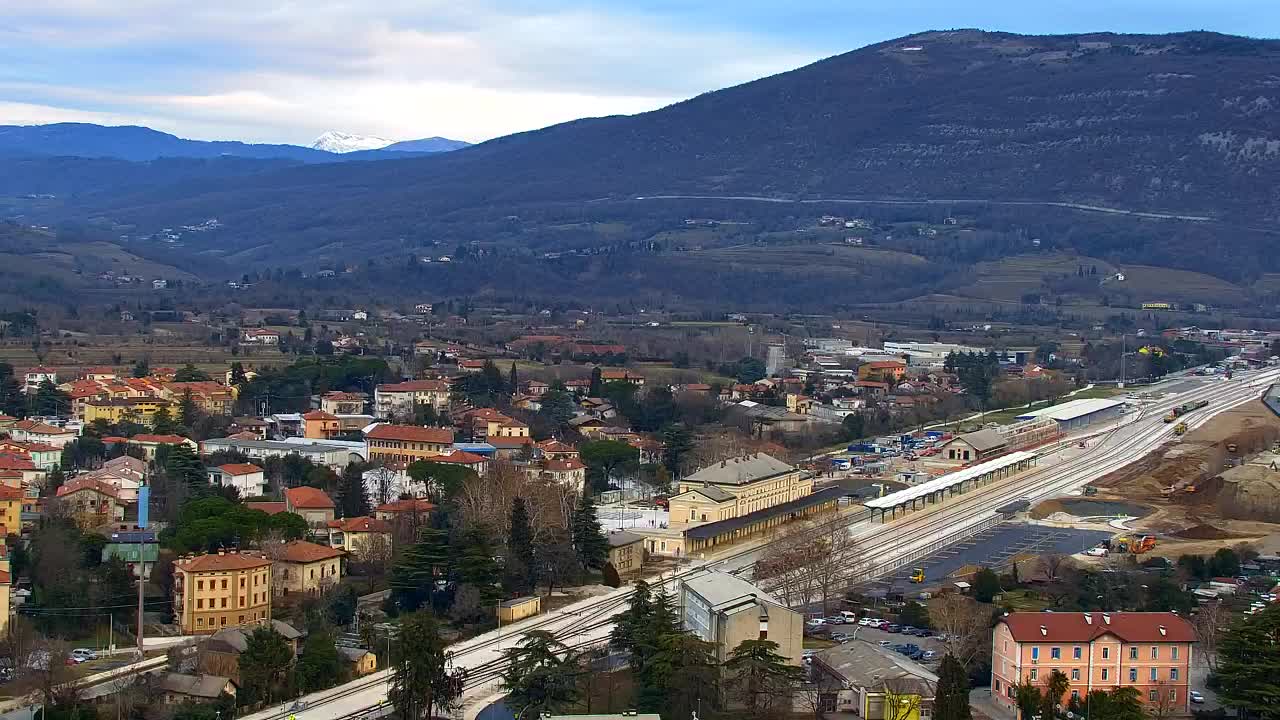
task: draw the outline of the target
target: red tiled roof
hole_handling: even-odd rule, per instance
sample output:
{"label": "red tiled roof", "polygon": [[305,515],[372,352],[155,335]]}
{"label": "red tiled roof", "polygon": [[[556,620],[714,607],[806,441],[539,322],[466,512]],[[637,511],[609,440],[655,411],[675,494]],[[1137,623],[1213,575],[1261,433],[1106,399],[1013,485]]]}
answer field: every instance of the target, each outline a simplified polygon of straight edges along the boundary
{"label": "red tiled roof", "polygon": [[304,420],[338,420],[337,416],[322,410],[314,410],[306,413],[302,416]]}
{"label": "red tiled roof", "polygon": [[110,497],[114,498],[118,497],[118,489],[114,486],[106,482],[93,478],[74,478],[61,485],[58,489],[56,495],[60,497],[84,490],[91,490]]}
{"label": "red tiled roof", "polygon": [[431,462],[458,464],[465,465],[472,465],[486,462],[487,458],[471,453],[463,451],[456,451],[446,455],[442,455],[431,458]]}
{"label": "red tiled roof", "polygon": [[240,553],[232,551],[227,553],[205,554],[186,559],[178,559],[173,565],[187,572],[206,572],[253,569],[271,565],[271,561],[263,556],[249,553]]}
{"label": "red tiled roof", "polygon": [[415,426],[380,424],[367,434],[367,438],[379,440],[389,440],[443,444],[451,444],[453,440],[453,431],[445,428],[431,428]]}
{"label": "red tiled roof", "polygon": [[322,490],[308,486],[300,486],[292,488],[287,488],[284,492],[288,506],[295,508],[308,509],[331,509],[335,507],[332,499]]}
{"label": "red tiled roof", "polygon": [[33,420],[22,420],[14,424],[13,428],[25,431],[29,433],[44,434],[73,434],[75,432]]}
{"label": "red tiled roof", "polygon": [[551,439],[536,443],[536,446],[545,453],[551,454],[574,453],[578,452],[575,448],[559,440]]}
{"label": "red tiled roof", "polygon": [[402,499],[379,505],[375,510],[378,512],[395,513],[410,512],[428,512],[435,509],[436,505],[424,499],[416,498],[411,498],[407,499]]}
{"label": "red tiled roof", "polygon": [[[8,501],[15,500],[22,500],[24,497],[24,491],[19,487],[0,484],[0,500]],[[5,547],[1,545],[0,547]]]}
{"label": "red tiled roof", "polygon": [[545,469],[552,472],[564,472],[582,469],[586,467],[582,462],[575,458],[555,458],[545,462]]}
{"label": "red tiled roof", "polygon": [[36,467],[30,457],[25,453],[21,453],[4,451],[0,453],[0,470],[35,470]]}
{"label": "red tiled roof", "polygon": [[171,434],[158,435],[154,434],[140,434],[132,437],[128,442],[139,443],[166,444],[184,444],[189,440],[181,435]]}
{"label": "red tiled roof", "polygon": [[1169,612],[1150,612],[1084,613],[1078,612],[1044,613],[1021,612],[1008,614],[1001,619],[1009,628],[1015,640],[1019,642],[1087,642],[1109,633],[1126,642],[1195,642],[1196,635],[1190,623],[1176,614]]}
{"label": "red tiled roof", "polygon": [[390,524],[383,520],[365,516],[345,518],[328,522],[327,526],[344,532],[361,533],[371,532],[384,533],[389,532],[391,528]]}
{"label": "red tiled roof", "polygon": [[230,463],[218,466],[219,470],[229,475],[246,475],[256,473],[263,472],[263,468],[250,463]]}
{"label": "red tiled roof", "polygon": [[518,448],[533,444],[532,438],[528,437],[486,437],[485,442],[499,449],[507,449]]}
{"label": "red tiled roof", "polygon": [[339,557],[344,554],[341,550],[301,540],[297,540],[287,543],[283,548],[279,557],[280,561],[302,564],[312,563]]}
{"label": "red tiled roof", "polygon": [[287,504],[284,502],[262,501],[245,502],[246,507],[250,509],[263,511],[270,515],[287,512]]}
{"label": "red tiled roof", "polygon": [[11,584],[11,574],[8,572],[0,571],[0,584]]}
{"label": "red tiled roof", "polygon": [[905,368],[906,363],[902,361],[874,361],[866,364],[870,369],[890,369],[902,367]]}

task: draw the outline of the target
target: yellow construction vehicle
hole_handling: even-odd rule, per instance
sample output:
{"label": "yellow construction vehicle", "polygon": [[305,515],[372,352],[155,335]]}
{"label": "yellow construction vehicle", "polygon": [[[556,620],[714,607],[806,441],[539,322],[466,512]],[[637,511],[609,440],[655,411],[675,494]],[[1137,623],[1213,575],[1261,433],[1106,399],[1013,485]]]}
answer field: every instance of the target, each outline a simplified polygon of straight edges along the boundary
{"label": "yellow construction vehicle", "polygon": [[1140,554],[1147,552],[1154,548],[1156,544],[1156,540],[1154,536],[1148,535],[1136,536],[1138,537],[1121,536],[1115,539],[1115,546],[1118,551],[1123,553]]}
{"label": "yellow construction vehicle", "polygon": [[923,583],[925,579],[924,568],[915,568],[909,578],[909,581],[913,583]]}
{"label": "yellow construction vehicle", "polygon": [[1181,436],[1187,432],[1188,428],[1185,422],[1177,424],[1173,429],[1174,435]]}

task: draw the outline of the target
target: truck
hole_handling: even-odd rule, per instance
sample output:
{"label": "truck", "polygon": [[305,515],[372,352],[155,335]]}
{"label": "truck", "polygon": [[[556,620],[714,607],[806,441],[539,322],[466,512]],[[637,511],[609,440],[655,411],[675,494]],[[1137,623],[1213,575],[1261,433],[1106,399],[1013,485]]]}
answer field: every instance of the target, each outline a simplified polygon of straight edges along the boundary
{"label": "truck", "polygon": [[925,579],[924,569],[919,567],[914,568],[908,580],[913,583],[923,583]]}
{"label": "truck", "polygon": [[1189,413],[1207,406],[1210,403],[1206,400],[1198,400],[1185,403],[1174,408],[1164,416],[1164,422],[1169,423],[1175,422],[1179,418]]}
{"label": "truck", "polygon": [[1173,429],[1174,434],[1180,436],[1186,433],[1188,429],[1187,423],[1183,422],[1179,422]]}

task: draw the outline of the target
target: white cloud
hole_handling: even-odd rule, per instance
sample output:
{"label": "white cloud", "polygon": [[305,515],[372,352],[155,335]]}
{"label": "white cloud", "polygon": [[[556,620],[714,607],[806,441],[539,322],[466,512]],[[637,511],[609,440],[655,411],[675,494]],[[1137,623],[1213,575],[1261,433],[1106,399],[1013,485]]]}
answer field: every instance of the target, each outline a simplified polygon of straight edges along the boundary
{"label": "white cloud", "polygon": [[[535,12],[516,10],[492,0],[462,3],[433,0],[380,2],[374,7],[336,0],[270,4],[238,0],[199,4],[163,0],[111,3],[88,0],[53,0],[8,9],[0,44],[40,64],[40,81],[0,84],[0,93],[27,105],[147,119],[159,129],[195,137],[235,137],[249,140],[304,142],[328,128],[405,139],[437,134],[474,141],[582,117],[649,110],[703,92],[793,67],[815,58],[798,54],[758,36],[680,27],[640,14],[569,7]],[[88,59],[116,71],[91,88],[74,66]],[[0,122],[14,122],[16,116],[0,113]]]}

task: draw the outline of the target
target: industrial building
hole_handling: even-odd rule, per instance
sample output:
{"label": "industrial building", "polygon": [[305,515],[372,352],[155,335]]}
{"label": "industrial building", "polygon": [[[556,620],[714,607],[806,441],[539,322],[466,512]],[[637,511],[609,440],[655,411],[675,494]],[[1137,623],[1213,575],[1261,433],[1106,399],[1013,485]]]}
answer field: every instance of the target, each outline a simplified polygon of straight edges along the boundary
{"label": "industrial building", "polygon": [[1050,418],[1056,422],[1060,432],[1068,432],[1083,428],[1096,423],[1114,419],[1123,413],[1124,401],[1101,398],[1075,400],[1019,415],[1016,419],[1022,421],[1046,418]]}
{"label": "industrial building", "polygon": [[714,571],[681,581],[679,597],[683,627],[702,640],[715,645],[717,661],[723,663],[740,644],[747,640],[768,640],[778,644],[776,652],[792,665],[800,665],[803,642],[803,616],[792,610],[769,593],[735,575]]}

